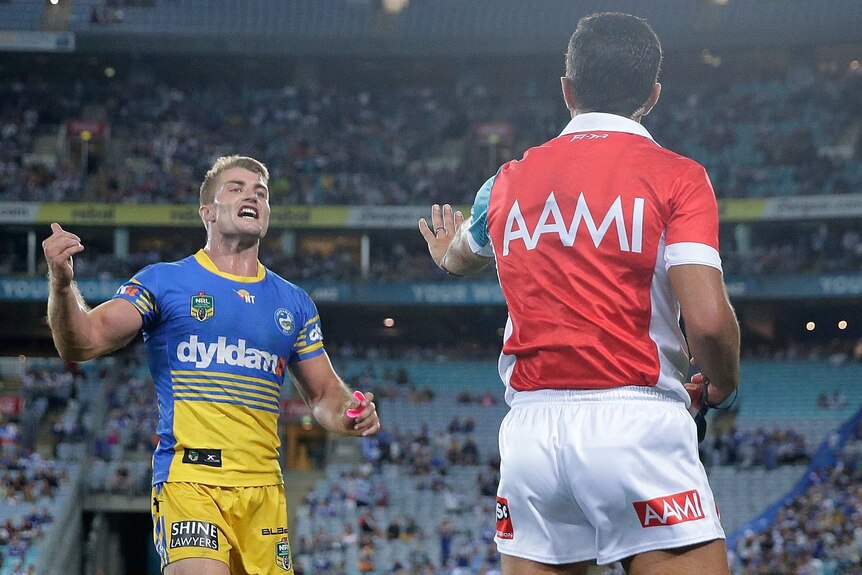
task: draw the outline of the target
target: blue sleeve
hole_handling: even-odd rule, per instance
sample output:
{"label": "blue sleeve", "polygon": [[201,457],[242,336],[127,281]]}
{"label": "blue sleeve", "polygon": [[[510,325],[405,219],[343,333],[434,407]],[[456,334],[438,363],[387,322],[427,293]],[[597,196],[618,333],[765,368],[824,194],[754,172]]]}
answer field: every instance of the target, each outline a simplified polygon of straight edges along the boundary
{"label": "blue sleeve", "polygon": [[293,363],[314,357],[324,353],[322,332],[319,314],[315,304],[305,291],[300,290],[299,303],[299,315],[302,319],[302,326],[298,333],[289,362]]}
{"label": "blue sleeve", "polygon": [[470,246],[473,252],[479,255],[490,257],[494,256],[487,225],[487,215],[491,193],[497,175],[495,174],[484,183],[477,193],[471,211],[471,217],[468,223],[469,227],[469,234],[468,238]]}
{"label": "blue sleeve", "polygon": [[157,303],[158,287],[158,269],[154,264],[144,268],[128,281],[120,286],[112,299],[123,299],[132,303],[142,316],[144,329],[148,329],[158,321],[160,313]]}

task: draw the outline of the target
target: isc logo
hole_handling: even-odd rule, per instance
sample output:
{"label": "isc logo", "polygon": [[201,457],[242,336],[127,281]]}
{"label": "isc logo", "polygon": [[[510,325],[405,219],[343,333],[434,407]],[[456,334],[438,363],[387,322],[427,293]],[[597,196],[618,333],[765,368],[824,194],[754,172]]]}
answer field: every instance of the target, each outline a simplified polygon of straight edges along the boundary
{"label": "isc logo", "polygon": [[645,501],[632,502],[643,528],[673,525],[685,522],[699,520],[705,518],[699,493],[695,490],[659,497]]}
{"label": "isc logo", "polygon": [[507,499],[498,496],[496,506],[496,534],[499,539],[513,539],[513,526],[509,511],[509,507]]}

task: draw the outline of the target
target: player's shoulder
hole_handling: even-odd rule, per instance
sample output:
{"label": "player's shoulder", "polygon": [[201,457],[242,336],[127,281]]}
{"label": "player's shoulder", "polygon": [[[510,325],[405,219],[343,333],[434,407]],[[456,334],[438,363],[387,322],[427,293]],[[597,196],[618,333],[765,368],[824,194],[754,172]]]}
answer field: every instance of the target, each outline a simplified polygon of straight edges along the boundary
{"label": "player's shoulder", "polygon": [[195,265],[195,261],[193,256],[189,256],[179,260],[173,261],[156,262],[143,267],[134,277],[169,277],[174,274],[181,273],[186,273],[200,267]]}
{"label": "player's shoulder", "polygon": [[269,268],[265,267],[267,280],[272,283],[276,290],[286,295],[302,299],[311,299],[306,290],[283,277]]}

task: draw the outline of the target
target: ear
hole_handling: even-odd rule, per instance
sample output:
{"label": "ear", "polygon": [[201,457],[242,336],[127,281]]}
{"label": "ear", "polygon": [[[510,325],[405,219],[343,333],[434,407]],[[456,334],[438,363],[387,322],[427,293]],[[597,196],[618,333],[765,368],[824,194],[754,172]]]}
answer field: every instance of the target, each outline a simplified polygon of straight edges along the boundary
{"label": "ear", "polygon": [[199,207],[199,214],[201,218],[205,225],[211,222],[215,221],[215,211],[212,204],[204,204]]}
{"label": "ear", "polygon": [[642,117],[648,115],[653,108],[657,103],[660,97],[661,91],[661,83],[655,83],[652,90],[651,94],[649,98],[645,103],[643,107],[643,112],[640,116]]}
{"label": "ear", "polygon": [[567,108],[574,114],[576,111],[576,104],[575,99],[573,93],[571,81],[569,78],[564,76],[565,77],[561,77],[561,84],[564,100]]}

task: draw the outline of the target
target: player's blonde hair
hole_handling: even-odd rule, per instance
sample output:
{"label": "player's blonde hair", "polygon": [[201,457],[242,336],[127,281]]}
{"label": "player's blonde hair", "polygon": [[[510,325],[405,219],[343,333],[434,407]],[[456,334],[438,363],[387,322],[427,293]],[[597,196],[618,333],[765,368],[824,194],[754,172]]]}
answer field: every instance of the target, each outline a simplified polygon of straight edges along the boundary
{"label": "player's blonde hair", "polygon": [[257,160],[250,157],[236,155],[232,155],[218,158],[210,169],[206,174],[200,188],[200,205],[210,204],[214,201],[216,190],[215,182],[218,176],[225,171],[232,168],[242,168],[256,173],[262,177],[265,183],[268,183],[269,177],[269,172],[265,165]]}

